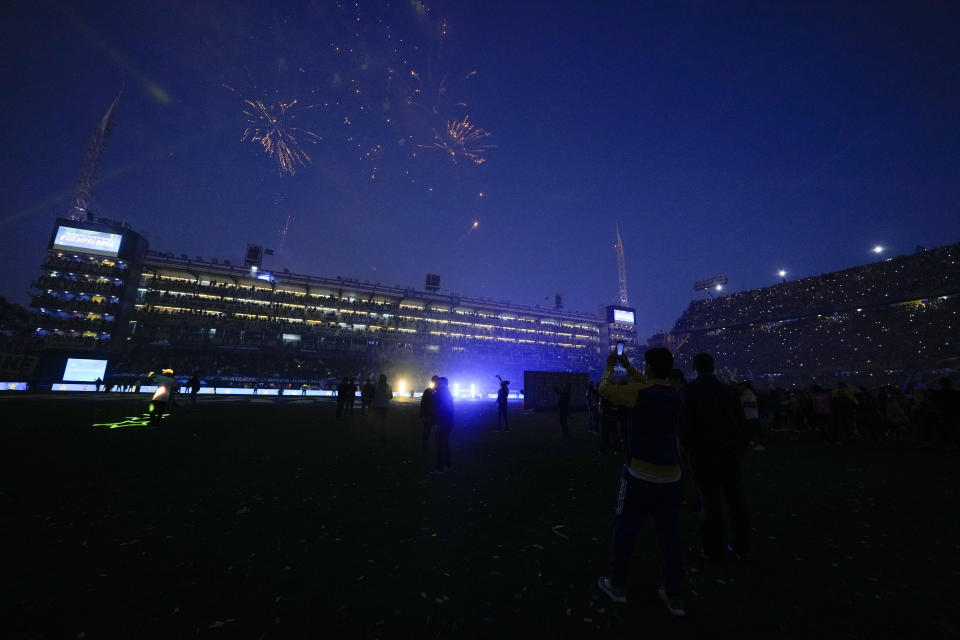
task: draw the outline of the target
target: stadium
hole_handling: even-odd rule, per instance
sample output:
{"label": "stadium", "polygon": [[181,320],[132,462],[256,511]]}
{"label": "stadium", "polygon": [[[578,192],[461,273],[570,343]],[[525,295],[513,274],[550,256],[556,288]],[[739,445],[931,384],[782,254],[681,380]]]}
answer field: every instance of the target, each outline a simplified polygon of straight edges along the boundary
{"label": "stadium", "polygon": [[[60,219],[54,227],[40,275],[34,283],[33,305],[39,312],[35,334],[45,349],[35,377],[73,390],[71,383],[91,383],[98,377],[118,385],[130,385],[152,370],[172,365],[183,376],[197,370],[209,385],[248,387],[258,384],[280,388],[322,387],[341,376],[364,380],[383,373],[401,383],[399,393],[427,386],[430,376],[439,371],[453,380],[458,397],[485,397],[498,386],[497,376],[520,382],[525,371],[598,373],[603,353],[617,340],[627,341],[630,354],[636,342],[633,308],[612,305],[592,314],[564,311],[560,297],[552,309],[439,292],[439,275],[428,274],[424,290],[353,280],[266,270],[263,265],[264,248],[248,245],[243,264],[150,250],[144,237],[123,224],[104,219],[97,222]],[[73,360],[94,360],[82,370],[71,366]]]}
{"label": "stadium", "polygon": [[[431,375],[439,371],[456,381],[458,397],[485,397],[497,388],[495,375],[520,382],[525,371],[578,372],[597,377],[604,353],[618,340],[627,341],[629,354],[638,357],[633,308],[613,304],[592,314],[545,308],[440,292],[438,275],[428,274],[424,289],[264,269],[264,248],[248,245],[242,264],[149,250],[146,239],[127,225],[104,219],[97,222],[58,219],[32,293],[36,327],[28,343],[15,350],[30,355],[5,371],[5,379],[76,389],[99,378],[127,386],[160,366],[174,366],[184,377],[197,370],[209,385],[225,387],[324,388],[342,376],[361,380],[384,373],[411,392],[427,384]],[[769,388],[833,384],[839,379],[868,386],[921,382],[953,367],[960,352],[955,336],[960,295],[960,243],[763,288],[692,301],[670,332],[650,337],[646,346],[667,346],[676,353],[678,368],[690,375],[692,356],[701,351],[714,353],[730,378],[763,381]]]}

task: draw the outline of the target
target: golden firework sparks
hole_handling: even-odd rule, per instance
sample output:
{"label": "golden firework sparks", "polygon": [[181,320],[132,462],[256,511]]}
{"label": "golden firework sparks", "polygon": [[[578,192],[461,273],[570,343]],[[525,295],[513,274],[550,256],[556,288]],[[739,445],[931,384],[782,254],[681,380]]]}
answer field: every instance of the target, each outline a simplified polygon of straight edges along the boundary
{"label": "golden firework sparks", "polygon": [[242,112],[248,117],[248,125],[242,136],[242,141],[250,141],[261,145],[267,154],[276,161],[280,174],[295,175],[297,166],[306,166],[311,160],[310,156],[299,146],[298,135],[313,141],[322,140],[320,136],[311,131],[293,126],[293,122],[296,117],[297,99],[287,103],[281,102],[269,105],[261,100],[243,99],[247,106]]}
{"label": "golden firework sparks", "polygon": [[432,147],[440,150],[447,154],[455,165],[462,160],[467,159],[478,165],[485,162],[484,153],[488,150],[496,147],[496,145],[479,144],[482,140],[490,136],[489,132],[472,124],[469,115],[462,120],[456,120],[447,122],[446,128],[441,132],[434,130],[434,139]]}

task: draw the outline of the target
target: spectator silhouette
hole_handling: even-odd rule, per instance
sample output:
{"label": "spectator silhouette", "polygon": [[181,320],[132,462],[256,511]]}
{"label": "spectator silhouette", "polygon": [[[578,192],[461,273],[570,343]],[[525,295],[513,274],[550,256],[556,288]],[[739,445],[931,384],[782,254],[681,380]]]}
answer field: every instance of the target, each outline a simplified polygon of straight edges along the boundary
{"label": "spectator silhouette", "polygon": [[454,400],[449,388],[449,383],[446,377],[440,377],[437,382],[437,387],[434,399],[435,406],[437,465],[436,472],[442,472],[452,468],[450,448],[450,437],[454,421]]}
{"label": "spectator silhouette", "polygon": [[196,405],[197,399],[200,389],[200,380],[198,376],[198,372],[194,371],[192,376],[188,382],[187,385],[190,390],[190,397],[191,405]]}
{"label": "spectator silhouette", "polygon": [[375,393],[375,386],[369,378],[367,378],[361,388],[361,414],[365,415],[372,403]]}
{"label": "spectator silhouette", "polygon": [[392,388],[388,383],[386,374],[381,374],[376,385],[372,405],[374,416],[373,422],[375,435],[378,435],[381,442],[386,442],[385,432],[384,432],[390,406],[392,399]]}
{"label": "spectator silhouette", "polygon": [[509,384],[509,380],[504,380],[498,375],[498,379],[500,379],[500,388],[499,388],[496,402],[497,406],[497,431],[509,431],[508,408]]}
{"label": "spectator silhouette", "polygon": [[748,444],[749,438],[744,421],[742,406],[737,391],[718,380],[714,375],[714,359],[707,353],[698,353],[693,359],[697,378],[685,386],[679,425],[679,440],[690,461],[700,497],[701,519],[702,553],[709,560],[718,561],[722,559],[724,549],[723,502],[725,498],[734,531],[734,540],[730,547],[741,559],[746,559],[750,551],[748,520],[741,477],[742,455]]}
{"label": "spectator silhouette", "polygon": [[419,411],[422,424],[422,436],[421,443],[423,452],[427,453],[429,437],[434,430],[436,424],[435,417],[435,397],[437,384],[439,377],[435,374],[431,379],[431,383],[422,393]]}

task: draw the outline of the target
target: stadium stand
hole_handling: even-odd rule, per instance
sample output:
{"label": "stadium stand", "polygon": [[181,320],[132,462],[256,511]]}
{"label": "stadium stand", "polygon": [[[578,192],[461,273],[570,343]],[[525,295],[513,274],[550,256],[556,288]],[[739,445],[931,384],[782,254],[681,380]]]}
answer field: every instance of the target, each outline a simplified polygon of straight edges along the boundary
{"label": "stadium stand", "polygon": [[688,368],[693,355],[701,351],[713,352],[734,375],[741,377],[775,377],[777,384],[801,384],[847,375],[872,384],[902,379],[912,371],[960,356],[958,312],[960,308],[960,243],[854,268],[713,299],[693,301],[664,341],[676,349],[678,365]]}

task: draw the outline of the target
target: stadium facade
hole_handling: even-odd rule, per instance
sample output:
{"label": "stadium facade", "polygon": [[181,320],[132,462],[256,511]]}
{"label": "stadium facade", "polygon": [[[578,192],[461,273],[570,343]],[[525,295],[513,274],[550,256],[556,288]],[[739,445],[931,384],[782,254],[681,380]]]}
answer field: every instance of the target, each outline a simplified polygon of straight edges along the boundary
{"label": "stadium facade", "polygon": [[44,378],[55,379],[72,351],[97,351],[109,360],[108,375],[137,375],[160,365],[200,369],[208,377],[254,378],[273,377],[291,384],[318,384],[318,378],[349,376],[362,378],[382,372],[422,385],[436,372],[486,388],[495,386],[495,374],[520,382],[525,370],[598,373],[605,353],[616,340],[628,342],[628,353],[636,344],[633,309],[613,306],[588,314],[353,280],[264,270],[260,247],[248,247],[244,265],[149,250],[145,239],[126,225],[103,219],[98,222],[57,219],[31,304],[40,312],[36,333],[61,350],[41,367]]}

